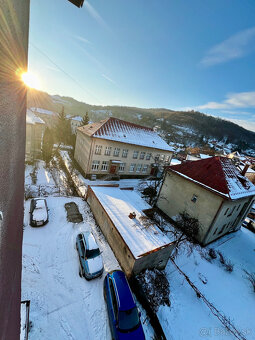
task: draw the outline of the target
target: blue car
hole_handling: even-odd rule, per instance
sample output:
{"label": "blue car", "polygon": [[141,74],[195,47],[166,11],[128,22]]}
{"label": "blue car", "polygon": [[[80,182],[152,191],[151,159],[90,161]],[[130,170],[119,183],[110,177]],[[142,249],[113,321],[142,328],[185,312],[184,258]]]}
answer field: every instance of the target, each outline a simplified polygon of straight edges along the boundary
{"label": "blue car", "polygon": [[81,233],[77,235],[76,242],[76,248],[78,252],[80,264],[79,274],[82,278],[83,275],[88,281],[102,275],[103,271],[103,263],[101,254],[98,246],[93,236],[89,231],[85,233]]}
{"label": "blue car", "polygon": [[143,329],[141,324],[138,310],[131,291],[128,282],[124,273],[118,269],[107,274],[104,280],[104,297],[107,305],[110,327],[113,340],[127,340],[125,339],[145,340]]}

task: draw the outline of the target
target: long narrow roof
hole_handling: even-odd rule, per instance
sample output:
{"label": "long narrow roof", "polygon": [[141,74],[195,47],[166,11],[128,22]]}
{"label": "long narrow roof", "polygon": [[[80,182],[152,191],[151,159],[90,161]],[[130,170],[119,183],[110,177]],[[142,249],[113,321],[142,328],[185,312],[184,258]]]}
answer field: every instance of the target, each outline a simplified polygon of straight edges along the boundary
{"label": "long narrow roof", "polygon": [[[173,242],[165,235],[160,231],[156,225],[147,226],[142,217],[144,217],[143,210],[152,208],[136,193],[129,190],[124,190],[114,187],[101,187],[91,186],[90,188],[94,193],[107,214],[114,224],[119,233],[135,258],[139,258],[151,252],[167,246]],[[129,218],[129,214],[135,212],[137,218],[131,219]]]}
{"label": "long narrow roof", "polygon": [[162,150],[167,151],[173,151],[172,147],[169,146],[153,129],[125,121],[112,117],[106,119],[96,123],[86,125],[78,128],[78,130],[87,135],[91,137],[99,138],[109,140],[125,143],[143,146]]}
{"label": "long narrow roof", "polygon": [[209,158],[196,161],[185,162],[179,165],[168,166],[168,171],[174,172],[186,178],[191,181],[195,182],[201,185],[210,190],[211,189],[217,193],[233,200],[238,199],[243,197],[255,195],[255,187],[246,177],[241,175],[237,168],[232,164],[231,160],[225,157],[213,157]]}
{"label": "long narrow roof", "polygon": [[41,118],[37,116],[29,109],[27,109],[26,116],[26,124],[30,124],[35,125],[36,123],[39,124],[45,124],[45,123]]}

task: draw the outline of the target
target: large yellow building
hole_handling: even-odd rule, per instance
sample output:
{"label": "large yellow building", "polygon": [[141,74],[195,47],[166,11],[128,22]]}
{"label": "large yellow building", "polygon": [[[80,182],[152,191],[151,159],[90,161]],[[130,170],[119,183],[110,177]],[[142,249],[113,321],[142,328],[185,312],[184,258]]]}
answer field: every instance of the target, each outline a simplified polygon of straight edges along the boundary
{"label": "large yellow building", "polygon": [[206,159],[195,161],[186,162],[179,165],[170,166],[167,171],[159,195],[157,203],[157,207],[173,220],[177,221],[181,213],[185,212],[199,221],[200,227],[197,238],[200,243],[205,245],[231,231],[238,230],[254,203],[255,199],[255,186],[242,174],[237,169],[228,158],[222,157],[212,157]]}
{"label": "large yellow building", "polygon": [[152,129],[111,117],[96,123],[90,124],[77,128],[77,136],[74,157],[84,172],[86,176],[94,174],[99,176],[103,176],[108,174],[114,175],[136,177],[140,177],[149,175],[153,173],[155,164],[169,165],[173,154],[172,148]]}

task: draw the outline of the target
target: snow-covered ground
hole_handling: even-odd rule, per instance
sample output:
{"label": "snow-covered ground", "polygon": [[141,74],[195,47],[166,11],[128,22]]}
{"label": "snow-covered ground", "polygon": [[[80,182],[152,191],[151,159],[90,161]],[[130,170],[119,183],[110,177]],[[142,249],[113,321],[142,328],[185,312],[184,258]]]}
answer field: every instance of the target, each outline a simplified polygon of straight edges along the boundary
{"label": "snow-covered ground", "polygon": [[[218,255],[216,259],[209,262],[201,256],[198,250],[194,250],[190,257],[184,250],[175,261],[182,270],[214,306],[224,314],[230,320],[246,339],[255,339],[255,328],[254,317],[255,295],[252,287],[245,277],[243,268],[250,272],[254,272],[255,249],[255,238],[253,233],[243,228],[239,231],[228,235],[208,246],[208,248],[213,248],[222,252],[226,259],[231,261],[234,265],[233,272],[227,272],[220,263]],[[183,276],[176,270],[173,264],[169,260],[166,270],[167,275],[170,285],[170,292],[171,307],[160,307],[158,314],[161,324],[168,339],[180,340],[189,339],[237,339],[228,332],[214,315],[210,311],[201,299],[198,298],[193,290],[187,283]]]}
{"label": "snow-covered ground", "polygon": [[[96,225],[89,207],[82,198],[74,197],[58,197],[55,191],[52,195],[47,191],[47,200],[49,211],[49,221],[44,227],[32,228],[29,224],[29,214],[30,200],[25,201],[23,247],[22,284],[22,300],[31,300],[30,309],[30,320],[32,324],[29,334],[29,340],[53,340],[111,339],[108,317],[103,296],[103,280],[106,272],[120,268],[118,262],[100,230]],[[79,276],[79,262],[75,244],[77,234],[86,231],[92,232],[102,253],[104,265],[104,273],[102,277],[91,281],[87,281]],[[51,185],[62,186],[65,191],[66,178],[56,184],[52,175],[52,171],[45,169],[44,162],[37,163],[35,187]],[[84,221],[78,224],[67,222],[64,204],[71,201],[76,203],[83,216]],[[153,331],[144,312],[140,306],[142,313],[141,319],[147,340],[153,339]],[[32,185],[32,179],[30,174],[35,168],[31,166],[26,166],[26,186]]]}

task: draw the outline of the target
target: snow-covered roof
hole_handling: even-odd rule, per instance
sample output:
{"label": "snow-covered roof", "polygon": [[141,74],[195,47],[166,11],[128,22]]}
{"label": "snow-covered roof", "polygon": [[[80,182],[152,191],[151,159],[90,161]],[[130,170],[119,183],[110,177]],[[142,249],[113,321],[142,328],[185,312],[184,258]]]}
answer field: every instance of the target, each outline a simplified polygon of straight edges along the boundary
{"label": "snow-covered roof", "polygon": [[86,125],[78,128],[78,130],[89,136],[93,137],[125,143],[143,146],[166,151],[173,151],[173,148],[168,145],[153,129],[135,124],[121,120],[116,118],[111,117],[96,123]]}
{"label": "snow-covered roof", "polygon": [[182,162],[177,159],[173,159],[172,157],[171,162],[170,164],[173,165],[182,164],[180,163]]}
{"label": "snow-covered roof", "polygon": [[231,160],[225,157],[220,157],[219,156],[191,162],[186,162],[179,165],[175,165],[168,167],[168,170],[176,173],[195,183],[199,184],[206,188],[232,200],[255,195],[255,187],[246,177],[241,175],[237,168],[232,164]]}
{"label": "snow-covered roof", "polygon": [[32,125],[39,124],[45,124],[45,123],[41,118],[37,116],[29,109],[27,109],[26,118],[26,123],[29,124],[34,124]]}
{"label": "snow-covered roof", "polygon": [[200,156],[201,159],[206,159],[212,157],[206,154],[201,153]]}
{"label": "snow-covered roof", "polygon": [[57,115],[55,112],[51,111],[41,108],[35,107],[31,107],[30,110],[31,110],[35,113],[50,115]]}
{"label": "snow-covered roof", "polygon": [[65,118],[77,121],[82,122],[83,118],[82,117],[77,115],[78,116],[72,116],[69,114],[65,116],[67,117]]}
{"label": "snow-covered roof", "polygon": [[[125,242],[136,259],[147,253],[162,247],[164,247],[172,243],[166,235],[165,235],[154,225],[147,227],[140,217],[145,216],[142,212],[142,210],[152,208],[136,193],[129,190],[124,190],[114,187],[96,187],[92,186],[90,187],[112,221]],[[129,218],[129,214],[135,212],[137,218],[131,219]]]}

